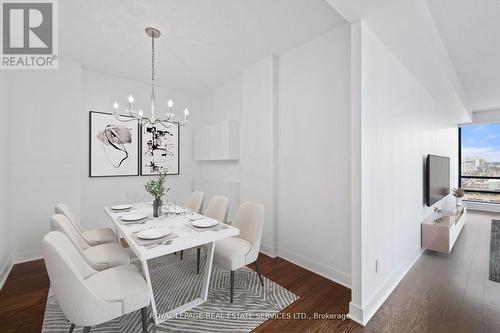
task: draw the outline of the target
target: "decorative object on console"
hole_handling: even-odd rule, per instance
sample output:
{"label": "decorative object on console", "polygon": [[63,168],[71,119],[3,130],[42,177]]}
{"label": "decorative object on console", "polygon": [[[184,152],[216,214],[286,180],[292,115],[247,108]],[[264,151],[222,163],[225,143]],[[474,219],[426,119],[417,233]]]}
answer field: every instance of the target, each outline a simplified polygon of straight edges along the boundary
{"label": "decorative object on console", "polygon": [[456,206],[461,206],[463,201],[463,198],[465,194],[463,187],[458,187],[460,188],[453,188],[452,191],[453,195],[456,199]]}
{"label": "decorative object on console", "polygon": [[92,111],[89,114],[89,177],[95,177],[118,176],[135,176],[139,175],[139,127],[136,123],[124,124],[116,120],[112,114]]}
{"label": "decorative object on console", "polygon": [[161,169],[169,175],[178,175],[180,163],[179,162],[179,131],[180,129],[178,124],[157,125],[148,124],[142,126],[141,135],[141,175],[152,175],[159,174],[159,170]]}
{"label": "decorative object on console", "polygon": [[153,205],[153,217],[159,217],[160,210],[162,205],[161,197],[169,191],[169,188],[165,186],[166,174],[164,171],[160,170],[159,176],[157,179],[153,179],[147,182],[145,186],[146,191],[151,194],[154,198]]}
{"label": "decorative object on console", "polygon": [[444,253],[450,253],[465,223],[467,212],[465,205],[462,205],[456,209],[455,215],[443,215],[437,222],[433,213],[421,223],[421,246],[424,248]]}

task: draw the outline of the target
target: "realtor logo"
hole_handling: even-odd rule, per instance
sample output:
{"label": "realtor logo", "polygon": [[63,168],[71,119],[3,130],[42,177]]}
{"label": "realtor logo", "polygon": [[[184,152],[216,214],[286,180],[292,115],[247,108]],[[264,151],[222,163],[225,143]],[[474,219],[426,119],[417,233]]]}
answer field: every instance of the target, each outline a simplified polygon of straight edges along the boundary
{"label": "realtor logo", "polygon": [[56,69],[58,64],[58,49],[57,0],[32,0],[28,2],[9,0],[0,0],[1,8],[1,58],[0,69]]}

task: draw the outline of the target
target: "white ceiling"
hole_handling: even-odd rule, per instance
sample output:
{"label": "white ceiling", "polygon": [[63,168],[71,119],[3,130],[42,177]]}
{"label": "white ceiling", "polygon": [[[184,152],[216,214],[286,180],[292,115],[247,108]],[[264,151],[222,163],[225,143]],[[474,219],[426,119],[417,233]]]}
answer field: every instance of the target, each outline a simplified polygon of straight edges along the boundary
{"label": "white ceiling", "polygon": [[147,83],[150,78],[150,41],[144,33],[144,27],[151,26],[159,28],[163,34],[157,43],[157,80],[159,84],[196,94],[202,93],[225,82],[234,77],[243,69],[269,55],[278,55],[346,22],[341,16],[323,0],[149,0],[145,1],[129,0],[59,0],[60,34],[60,58],[82,63],[85,68]]}
{"label": "white ceiling", "polygon": [[479,111],[495,109],[500,109],[500,1],[496,0],[427,0],[427,4],[443,41],[465,91],[472,111]]}

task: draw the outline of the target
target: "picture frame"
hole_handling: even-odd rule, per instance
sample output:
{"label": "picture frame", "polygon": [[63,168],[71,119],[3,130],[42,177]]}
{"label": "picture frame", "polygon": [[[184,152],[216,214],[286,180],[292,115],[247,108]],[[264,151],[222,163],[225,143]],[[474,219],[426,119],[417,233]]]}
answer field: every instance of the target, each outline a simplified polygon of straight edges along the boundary
{"label": "picture frame", "polygon": [[114,114],[95,111],[89,111],[89,178],[106,177],[115,177],[138,176],[140,169],[140,127],[138,123],[134,121],[128,122],[121,122],[115,119]]}
{"label": "picture frame", "polygon": [[156,124],[149,124],[141,126],[140,163],[140,174],[143,176],[157,175],[160,168],[165,169],[167,175],[180,175],[180,127],[179,123],[170,124],[158,123]]}

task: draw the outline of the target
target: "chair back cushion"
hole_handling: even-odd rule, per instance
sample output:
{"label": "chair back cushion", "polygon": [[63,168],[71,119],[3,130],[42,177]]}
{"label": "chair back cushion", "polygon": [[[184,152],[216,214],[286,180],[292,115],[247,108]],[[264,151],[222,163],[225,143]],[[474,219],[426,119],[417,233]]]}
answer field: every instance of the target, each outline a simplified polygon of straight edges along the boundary
{"label": "chair back cushion", "polygon": [[76,216],[70,209],[68,206],[62,203],[60,203],[55,206],[55,214],[60,214],[66,216],[68,219],[75,227],[80,233],[82,233],[87,230],[80,224],[79,220]]}
{"label": "chair back cushion", "polygon": [[229,203],[229,199],[224,196],[214,196],[209,202],[205,211],[204,215],[211,218],[223,223],[226,223],[228,211]]}
{"label": "chair back cushion", "polygon": [[94,269],[92,269],[82,257],[73,244],[62,232],[54,231],[46,235],[42,241],[42,251],[49,278],[58,303],[66,317],[69,321],[79,326],[91,326],[96,325],[117,317],[121,315],[121,302],[106,302],[98,297],[86,286],[85,279],[97,273]]}
{"label": "chair back cushion", "polygon": [[203,202],[204,198],[204,192],[196,191],[194,191],[190,196],[186,204],[186,207],[191,209],[193,213],[201,213],[202,211]]}
{"label": "chair back cushion", "polygon": [[77,248],[81,250],[85,250],[90,247],[79,232],[66,216],[61,214],[56,214],[51,217],[51,223],[50,221],[52,231],[59,231],[66,235],[74,244]]}
{"label": "chair back cushion", "polygon": [[264,206],[260,204],[251,202],[245,202],[239,206],[234,216],[232,226],[233,226],[239,229],[239,237],[248,241],[253,245],[246,257],[246,264],[250,264],[256,260],[259,252],[262,235],[264,219]]}

